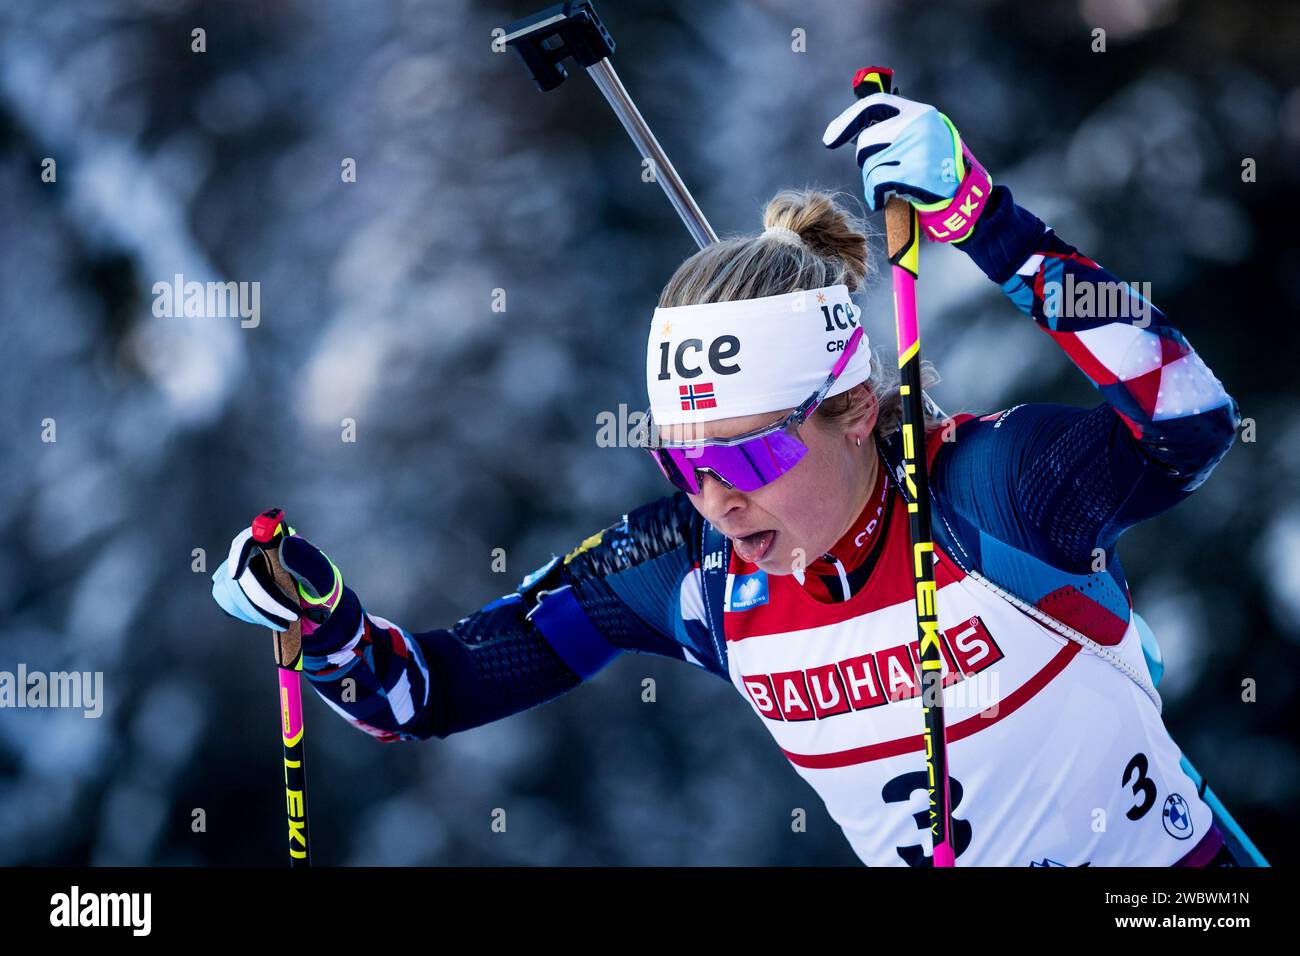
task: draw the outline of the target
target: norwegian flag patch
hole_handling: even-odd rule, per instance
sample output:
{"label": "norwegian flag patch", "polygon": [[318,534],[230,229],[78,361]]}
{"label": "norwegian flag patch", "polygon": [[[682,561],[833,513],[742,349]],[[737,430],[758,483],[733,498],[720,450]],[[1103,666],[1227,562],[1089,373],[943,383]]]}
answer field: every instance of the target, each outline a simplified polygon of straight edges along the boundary
{"label": "norwegian flag patch", "polygon": [[713,382],[679,386],[679,395],[681,402],[681,409],[685,411],[715,408],[717,404]]}

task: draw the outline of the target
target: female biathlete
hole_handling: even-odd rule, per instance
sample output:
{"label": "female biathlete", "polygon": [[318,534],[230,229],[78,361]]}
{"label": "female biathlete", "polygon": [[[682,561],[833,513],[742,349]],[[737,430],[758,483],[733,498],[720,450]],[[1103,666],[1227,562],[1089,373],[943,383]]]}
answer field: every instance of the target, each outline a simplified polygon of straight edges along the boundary
{"label": "female biathlete", "polygon": [[[279,558],[297,581],[297,595],[275,587],[246,528],[214,576],[213,596],[227,613],[251,623],[283,629],[297,617],[303,624],[303,670],[320,696],[349,722],[384,741],[441,738],[533,707],[579,685],[624,650],[688,661],[730,682],[825,805],[864,864],[929,866],[913,582],[900,444],[898,380],[874,363],[851,296],[872,272],[862,226],[823,192],[782,192],[766,206],[763,234],[720,241],[685,260],[664,288],[649,328],[646,369],[653,426],[648,451],[678,491],[635,510],[526,577],[518,589],[445,628],[415,633],[368,611],[327,556],[294,533],[280,539]],[[878,211],[892,194],[916,205],[930,239],[952,242],[1041,327],[1102,394],[1095,409],[1028,403],[985,415],[933,416],[927,427],[954,845],[959,865],[1218,865],[1238,863],[1164,724],[1116,545],[1124,530],[1179,503],[1204,481],[1232,444],[1239,418],[1235,402],[1177,329],[1150,302],[1069,245],[989,178],[948,119],[932,107],[880,92],[854,103],[826,129],[825,146],[855,140],[868,206]]]}

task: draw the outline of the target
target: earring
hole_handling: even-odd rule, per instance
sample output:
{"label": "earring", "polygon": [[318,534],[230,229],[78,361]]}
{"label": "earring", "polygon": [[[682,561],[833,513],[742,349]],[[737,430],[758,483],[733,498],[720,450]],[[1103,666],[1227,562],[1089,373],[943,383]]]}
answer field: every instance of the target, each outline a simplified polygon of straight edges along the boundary
{"label": "earring", "polygon": [[861,437],[856,438],[856,443],[858,447],[861,447],[862,443],[862,441]]}

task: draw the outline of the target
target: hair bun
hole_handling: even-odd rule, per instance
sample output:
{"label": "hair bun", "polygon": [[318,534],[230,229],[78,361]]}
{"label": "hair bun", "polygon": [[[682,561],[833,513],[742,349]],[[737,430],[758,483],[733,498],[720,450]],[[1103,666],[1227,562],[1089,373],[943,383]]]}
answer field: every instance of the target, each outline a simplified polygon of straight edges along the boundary
{"label": "hair bun", "polygon": [[772,198],[764,210],[763,223],[765,229],[787,229],[798,235],[814,255],[840,261],[845,267],[848,288],[853,292],[868,273],[869,262],[865,223],[838,203],[836,194],[813,189],[781,191]]}

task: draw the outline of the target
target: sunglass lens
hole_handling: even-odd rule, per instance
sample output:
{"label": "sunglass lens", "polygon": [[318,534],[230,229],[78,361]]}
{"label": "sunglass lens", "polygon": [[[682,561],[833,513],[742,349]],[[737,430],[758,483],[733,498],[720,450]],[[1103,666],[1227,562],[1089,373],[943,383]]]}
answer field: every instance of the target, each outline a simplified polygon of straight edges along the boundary
{"label": "sunglass lens", "polygon": [[647,449],[661,471],[674,487],[695,495],[699,490],[693,479],[693,468],[691,472],[692,477],[688,478],[676,461],[672,452],[666,449]]}
{"label": "sunglass lens", "polygon": [[734,446],[699,446],[692,448],[661,448],[647,449],[665,476],[674,486],[691,494],[699,494],[701,489],[697,479],[700,474],[709,473],[731,486],[744,492],[752,492],[775,480],[793,468],[807,452],[807,446],[787,432],[775,432]]}

